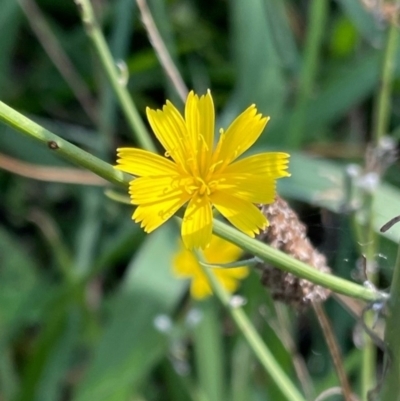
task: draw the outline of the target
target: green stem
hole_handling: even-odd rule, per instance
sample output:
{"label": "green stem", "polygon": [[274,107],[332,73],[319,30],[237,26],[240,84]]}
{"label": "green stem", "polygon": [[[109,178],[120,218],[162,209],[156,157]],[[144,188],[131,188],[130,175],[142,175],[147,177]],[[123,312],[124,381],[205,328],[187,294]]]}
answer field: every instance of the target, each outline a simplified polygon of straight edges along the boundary
{"label": "green stem", "polygon": [[288,146],[295,148],[299,148],[301,144],[302,136],[306,119],[307,107],[307,103],[310,97],[318,68],[318,58],[319,52],[322,42],[324,30],[326,29],[326,19],[328,10],[329,2],[325,0],[313,0],[310,7],[309,18],[309,28],[307,32],[304,55],[304,59],[300,73],[298,93],[290,127],[289,135],[287,136]]}
{"label": "green stem", "polygon": [[[398,313],[400,305],[400,289],[399,285],[400,279],[400,248],[399,250],[391,286],[391,295],[389,305],[389,315],[386,320],[385,341],[391,354],[387,359],[389,370],[385,380],[382,395],[382,401],[387,400],[395,401],[400,399],[398,389],[400,350],[399,334],[396,316]],[[391,97],[394,67],[398,36],[398,28],[395,16],[391,21],[387,37],[385,49],[382,62],[382,75],[380,88],[375,108],[376,112],[375,128],[374,132],[375,146],[379,146],[379,141],[387,132],[391,106]],[[365,381],[370,380],[367,376],[368,372],[375,378],[375,369],[366,367]],[[374,351],[369,360],[370,366],[375,366],[375,362],[376,356]],[[370,322],[373,318],[372,311],[366,317]],[[365,358],[371,353],[367,349]],[[373,277],[375,283],[378,277]],[[374,346],[369,342],[371,348]]]}
{"label": "green stem", "polygon": [[[129,42],[133,26],[133,21],[135,16],[133,0],[117,0],[115,3],[115,14],[112,21],[112,30],[110,33],[110,44],[109,48],[114,59],[125,59],[128,52]],[[104,149],[107,151],[111,150],[113,146],[113,135],[116,130],[118,103],[113,91],[106,77],[101,81],[100,92],[100,130],[103,134]]]}
{"label": "green stem", "polygon": [[[376,103],[375,107],[374,138],[374,147],[379,148],[381,140],[387,132],[390,113],[392,85],[398,33],[397,23],[392,19],[387,36],[382,62],[381,81]],[[367,248],[365,253],[367,265],[368,279],[373,285],[377,285],[378,276],[375,265],[375,257],[378,238],[375,233],[374,226],[374,213],[375,193],[366,193],[365,198],[368,220],[366,229],[367,233],[366,240]],[[364,338],[365,344],[363,350],[361,380],[361,394],[364,400],[368,400],[368,391],[375,386],[376,378],[376,348],[369,336],[365,335]],[[366,312],[365,321],[367,325],[373,324],[374,316],[374,311]]]}
{"label": "green stem", "polygon": [[393,79],[398,36],[398,28],[397,23],[394,19],[390,25],[382,62],[382,72],[379,92],[375,106],[376,114],[374,134],[375,144],[376,147],[379,141],[387,132],[391,106],[391,96]]}
{"label": "green stem", "polygon": [[137,139],[140,146],[144,149],[152,151],[156,149],[131,97],[124,83],[120,82],[120,75],[109,49],[95,17],[93,9],[90,0],[75,0],[81,13],[81,17],[89,37],[99,57],[100,62],[116,95],[129,124]]}
{"label": "green stem", "polygon": [[113,166],[86,152],[42,127],[0,101],[0,120],[11,127],[24,134],[39,141],[49,148],[49,151],[55,152],[59,155],[73,163],[89,170],[102,177],[108,181],[115,184],[125,186],[129,185],[131,178],[127,175],[113,168]]}
{"label": "green stem", "polygon": [[[365,198],[367,219],[366,230],[366,237],[358,240],[361,243],[366,244],[365,254],[367,280],[373,285],[377,285],[378,277],[375,254],[376,255],[378,237],[375,233],[374,226],[374,221],[375,217],[374,213],[375,193],[366,193]],[[370,337],[365,332],[364,337],[364,345],[362,350],[361,371],[361,400],[368,401],[368,392],[375,386],[376,380],[376,348],[374,343]],[[373,310],[365,313],[365,323],[368,327],[372,326],[375,318]]]}
{"label": "green stem", "polygon": [[316,284],[318,284],[335,292],[368,301],[376,301],[382,299],[383,295],[373,290],[332,275],[321,272],[290,256],[259,241],[255,240],[233,228],[217,220],[214,220],[213,230],[215,234],[237,245],[251,254],[265,261],[282,270],[292,273],[297,276],[308,280]]}
{"label": "green stem", "polygon": [[229,312],[232,318],[252,349],[255,355],[272,379],[280,389],[288,401],[305,401],[305,399],[290,379],[276,360],[242,309],[233,306],[230,301],[231,297],[219,283],[211,269],[202,267],[203,272],[206,274],[213,290],[223,305]]}
{"label": "green stem", "polygon": [[[235,229],[219,221],[214,220],[214,232],[221,237],[236,244],[243,249],[267,262],[281,269],[342,294],[369,301],[375,301],[383,298],[383,294],[362,286],[329,274],[323,273],[295,259],[290,256],[251,238]],[[109,164],[73,145],[25,117],[2,102],[0,102],[0,120],[24,134],[37,140],[58,154],[71,162],[91,171],[112,183],[127,187],[132,177],[115,169]]]}
{"label": "green stem", "polygon": [[399,383],[400,373],[400,342],[398,318],[400,307],[400,242],[399,244],[396,262],[392,279],[390,297],[388,303],[386,322],[385,335],[384,340],[387,347],[385,362],[387,370],[384,372],[384,376],[380,398],[381,401],[400,401]]}

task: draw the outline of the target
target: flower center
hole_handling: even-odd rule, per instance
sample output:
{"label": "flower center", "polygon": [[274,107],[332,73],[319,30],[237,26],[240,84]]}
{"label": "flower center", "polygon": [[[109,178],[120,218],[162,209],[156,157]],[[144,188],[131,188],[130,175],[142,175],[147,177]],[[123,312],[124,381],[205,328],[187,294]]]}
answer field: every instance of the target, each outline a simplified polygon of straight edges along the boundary
{"label": "flower center", "polygon": [[192,176],[186,180],[184,186],[185,190],[188,194],[193,195],[196,193],[200,196],[209,196],[214,192],[218,185],[218,181],[216,180],[204,179],[199,176]]}
{"label": "flower center", "polygon": [[210,195],[210,189],[209,187],[204,180],[199,177],[195,177],[195,183],[197,183],[197,188],[199,195],[203,196],[205,194]]}

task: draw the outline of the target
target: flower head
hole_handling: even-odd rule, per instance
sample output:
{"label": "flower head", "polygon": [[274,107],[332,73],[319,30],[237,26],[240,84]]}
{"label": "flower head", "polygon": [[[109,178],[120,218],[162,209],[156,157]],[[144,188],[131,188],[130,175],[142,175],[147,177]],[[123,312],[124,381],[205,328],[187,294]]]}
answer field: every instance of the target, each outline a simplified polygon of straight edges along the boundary
{"label": "flower head", "polygon": [[[206,275],[204,274],[194,253],[182,246],[180,251],[176,255],[173,262],[173,272],[176,277],[186,279],[191,279],[190,293],[193,298],[198,299],[202,299],[211,295],[212,291]],[[231,243],[213,235],[209,246],[204,252],[204,258],[206,263],[213,264],[225,264],[231,262],[236,261],[243,252],[241,248]],[[246,278],[249,272],[248,267],[237,267],[233,268],[217,268],[213,269],[213,273],[222,286],[229,292],[232,293],[238,288],[241,279]]]}
{"label": "flower head", "polygon": [[171,102],[167,101],[162,110],[153,110],[147,107],[147,117],[155,135],[166,151],[164,157],[144,150],[132,148],[119,148],[116,168],[139,177],[131,181],[129,191],[132,204],[137,205],[132,217],[137,222],[149,233],[165,222],[187,203],[182,225],[182,239],[187,248],[205,248],[211,242],[212,228],[212,205],[216,208],[231,224],[243,232],[253,237],[268,225],[267,220],[254,203],[268,204],[274,202],[276,179],[287,176],[288,154],[276,152],[263,153],[237,160],[243,153],[251,147],[261,134],[269,119],[257,113],[256,106],[252,105],[236,118],[225,132],[221,129],[218,143],[214,148],[215,115],[213,102],[210,91],[199,98],[193,91],[188,94],[183,117]]}

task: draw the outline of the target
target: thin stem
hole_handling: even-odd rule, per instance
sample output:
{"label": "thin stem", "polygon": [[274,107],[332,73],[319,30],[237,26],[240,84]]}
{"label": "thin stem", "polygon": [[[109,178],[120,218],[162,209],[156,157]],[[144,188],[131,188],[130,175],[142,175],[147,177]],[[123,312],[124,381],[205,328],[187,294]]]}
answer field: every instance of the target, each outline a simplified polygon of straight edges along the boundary
{"label": "thin stem", "polygon": [[288,401],[306,401],[305,399],[281,367],[265,344],[249,319],[241,308],[234,307],[230,302],[230,296],[220,284],[211,269],[202,267],[203,272],[205,273],[210,283],[213,290],[223,305],[228,311],[239,329],[247,341],[253,352],[272,379],[280,389]]}
{"label": "thin stem", "polygon": [[[133,21],[136,15],[135,10],[135,6],[132,0],[117,0],[115,3],[115,13],[111,22],[112,28],[109,35],[109,48],[112,55],[115,60],[124,60],[128,53],[129,43],[133,27]],[[99,129],[102,137],[103,147],[105,151],[104,155],[107,156],[107,154],[114,146],[114,134],[117,130],[118,100],[115,96],[106,76],[100,80],[100,91],[99,106],[100,112]]]}
{"label": "thin stem", "polygon": [[137,2],[142,18],[143,23],[146,29],[152,45],[161,64],[183,102],[186,100],[188,90],[176,66],[173,61],[163,40],[157,28],[147,4],[146,0],[137,0]]}
{"label": "thin stem", "polygon": [[326,27],[326,20],[329,2],[325,0],[313,0],[310,5],[309,20],[309,27],[307,34],[304,55],[304,59],[300,73],[298,93],[290,127],[289,134],[287,138],[289,147],[298,148],[301,144],[304,127],[306,119],[307,103],[310,97],[313,87],[318,67],[319,50],[322,44],[323,34]]}
{"label": "thin stem", "polygon": [[125,83],[121,81],[119,72],[108,47],[105,39],[96,20],[90,0],[75,0],[80,11],[82,20],[88,35],[99,57],[100,62],[117,97],[127,120],[140,146],[144,149],[153,151],[156,149],[153,143],[132,99],[127,90]]}
{"label": "thin stem", "polygon": [[259,241],[254,240],[245,234],[217,220],[214,220],[213,229],[214,233],[228,241],[234,243],[251,254],[272,265],[284,271],[290,272],[297,276],[308,280],[338,293],[367,301],[376,301],[385,298],[383,294],[371,289],[338,277],[319,271],[292,257]]}
{"label": "thin stem", "polygon": [[113,168],[113,166],[86,152],[42,127],[24,116],[0,101],[0,120],[20,132],[40,142],[49,148],[49,151],[55,152],[64,158],[75,164],[87,169],[110,182],[119,185],[128,186],[131,179],[128,175],[121,172]]}
{"label": "thin stem", "polygon": [[340,348],[336,338],[331,324],[321,304],[313,301],[312,305],[315,313],[317,317],[321,328],[323,332],[324,336],[330,355],[341,385],[343,397],[345,401],[353,401],[352,391],[344,368],[343,360],[341,354]]}
{"label": "thin stem", "polygon": [[[374,147],[378,148],[383,137],[387,133],[391,104],[391,97],[394,66],[397,44],[398,29],[394,17],[391,21],[388,32],[382,61],[381,80],[375,108],[375,120],[373,133]],[[375,192],[365,194],[365,198],[368,220],[366,231],[366,241],[367,247],[365,255],[367,264],[368,280],[375,286],[378,280],[375,257],[378,237],[376,236],[374,228],[374,221],[375,217],[374,212]],[[365,343],[363,350],[361,380],[361,393],[364,400],[368,399],[368,391],[373,387],[376,380],[376,348],[369,336],[365,335],[364,338]],[[372,324],[374,319],[374,311],[369,311],[365,316],[365,321],[368,326]]]}
{"label": "thin stem", "polygon": [[391,285],[390,297],[388,303],[385,334],[384,340],[387,347],[387,351],[385,359],[385,365],[383,382],[380,397],[380,401],[400,401],[399,383],[400,371],[400,342],[398,318],[400,307],[400,241],[399,245]]}
{"label": "thin stem", "polygon": [[[364,228],[365,236],[361,230],[360,234],[363,235],[357,239],[359,243],[365,244],[363,251],[363,255],[365,258],[365,279],[374,286],[377,284],[378,278],[376,259],[378,237],[375,233],[374,225],[375,215],[374,210],[375,196],[375,192],[366,192],[364,195],[366,222]],[[368,401],[368,392],[375,386],[376,378],[376,346],[370,337],[365,332],[363,338],[364,344],[362,349],[361,370],[361,400]],[[369,327],[374,324],[374,311],[367,311],[365,314],[365,324]]]}
{"label": "thin stem", "polygon": [[274,305],[277,319],[275,323],[273,319],[269,319],[269,324],[272,329],[280,339],[288,352],[291,356],[293,365],[295,371],[303,392],[308,400],[311,401],[315,400],[315,391],[314,384],[310,375],[310,373],[305,360],[297,348],[295,341],[295,339],[292,334],[293,320],[288,307],[282,303],[276,302]]}
{"label": "thin stem", "polygon": [[74,273],[71,268],[72,264],[72,256],[70,251],[63,240],[62,235],[56,222],[52,219],[50,215],[43,211],[37,208],[33,208],[30,212],[28,216],[29,221],[33,222],[41,232],[45,239],[49,245],[48,249],[53,253],[54,257],[57,262],[57,266],[64,277],[65,281],[70,284],[74,283]]}
{"label": "thin stem", "polygon": [[[376,348],[374,343],[370,337],[365,333],[363,337],[364,344],[362,350],[361,381],[361,396],[363,400],[368,401],[368,391],[375,386],[376,380]],[[368,198],[369,207],[370,212],[368,213],[369,217],[367,229],[367,248],[365,253],[366,267],[366,272],[368,272],[368,281],[374,285],[377,283],[378,277],[376,262],[375,257],[377,244],[376,243],[377,239],[373,227],[374,215],[373,210],[374,196],[370,195]],[[374,311],[369,311],[365,313],[365,324],[369,327],[373,325],[374,317]]]}
{"label": "thin stem", "polygon": [[397,12],[394,16],[390,24],[383,56],[382,65],[382,71],[379,91],[375,107],[376,113],[374,134],[375,146],[377,146],[379,141],[387,132],[391,106],[391,97],[393,77],[394,73],[395,61],[398,37],[398,27],[395,20]]}

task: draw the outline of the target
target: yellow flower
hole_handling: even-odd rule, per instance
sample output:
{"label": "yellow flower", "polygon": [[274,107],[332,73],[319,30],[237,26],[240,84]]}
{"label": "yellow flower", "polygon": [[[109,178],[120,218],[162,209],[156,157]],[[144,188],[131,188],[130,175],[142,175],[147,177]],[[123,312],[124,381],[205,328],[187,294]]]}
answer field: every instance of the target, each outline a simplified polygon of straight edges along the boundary
{"label": "yellow flower", "polygon": [[[212,291],[207,278],[198,262],[194,253],[182,246],[181,250],[176,255],[173,262],[173,273],[177,278],[191,279],[190,293],[193,298],[198,299],[202,299],[211,295]],[[209,246],[204,252],[204,258],[206,263],[213,264],[225,264],[236,261],[242,253],[242,249],[231,243],[213,235]],[[246,278],[249,272],[248,267],[237,267],[233,268],[216,268],[212,270],[217,279],[220,283],[228,292],[233,293],[238,287],[241,279]]]}
{"label": "yellow flower", "polygon": [[137,205],[132,217],[136,222],[140,222],[145,231],[150,233],[170,218],[184,205],[188,203],[184,216],[181,230],[183,242],[187,248],[204,248],[210,243],[212,232],[212,205],[235,227],[252,237],[268,225],[266,218],[254,204],[259,203],[268,204],[274,202],[276,179],[287,176],[288,154],[275,152],[258,154],[236,161],[238,157],[251,147],[261,134],[269,119],[258,114],[255,105],[252,105],[236,118],[226,131],[220,130],[219,140],[214,150],[215,111],[210,91],[199,98],[193,91],[188,94],[183,117],[171,102],[167,101],[162,110],[146,109],[148,119],[155,135],[166,151],[164,157],[144,150],[132,148],[119,148],[116,168],[139,177],[131,181],[129,191],[132,204]]}

